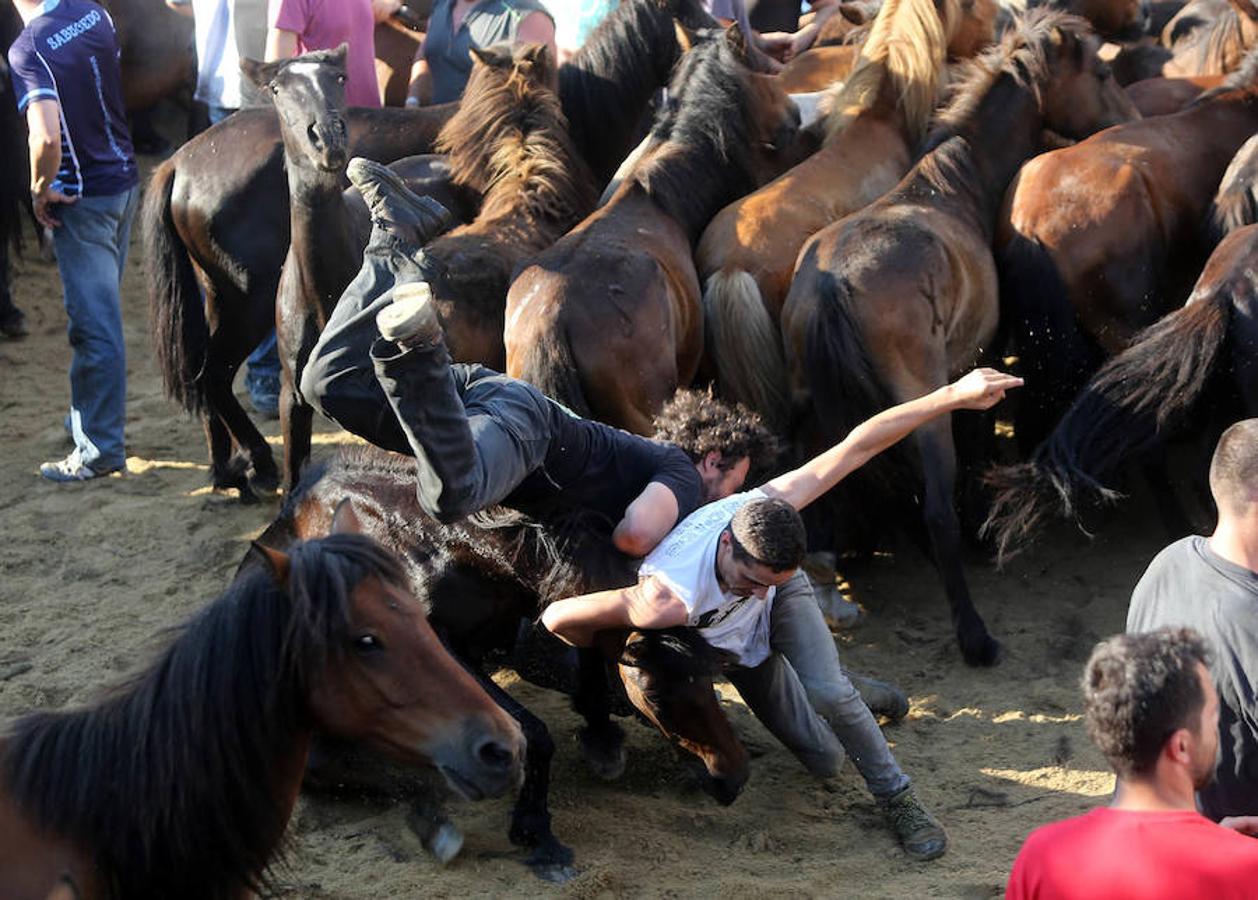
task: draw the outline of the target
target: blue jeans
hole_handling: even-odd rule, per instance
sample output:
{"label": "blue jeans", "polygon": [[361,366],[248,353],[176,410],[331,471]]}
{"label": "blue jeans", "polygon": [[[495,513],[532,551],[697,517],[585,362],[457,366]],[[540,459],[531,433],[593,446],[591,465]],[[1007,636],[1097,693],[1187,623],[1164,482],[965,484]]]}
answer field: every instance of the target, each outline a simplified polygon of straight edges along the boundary
{"label": "blue jeans", "polygon": [[124,427],[125,419],[126,365],[119,290],[126,259],[130,229],[139,191],[137,187],[116,195],[83,197],[73,204],[60,206],[52,212],[62,223],[52,231],[63,288],[65,308],[69,319],[68,334],[73,353],[70,371],[71,399],[71,432],[82,463],[98,470],[110,470],[125,465]]}

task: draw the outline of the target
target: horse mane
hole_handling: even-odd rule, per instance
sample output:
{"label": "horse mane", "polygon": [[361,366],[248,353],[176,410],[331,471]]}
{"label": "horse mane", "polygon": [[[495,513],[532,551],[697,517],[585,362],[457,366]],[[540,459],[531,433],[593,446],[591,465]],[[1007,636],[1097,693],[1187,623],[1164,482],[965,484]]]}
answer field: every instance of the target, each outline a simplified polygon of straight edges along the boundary
{"label": "horse mane", "polygon": [[[452,181],[485,196],[485,207],[496,189],[510,190],[512,204],[538,219],[580,219],[595,203],[593,177],[575,148],[557,94],[546,84],[553,81],[553,70],[545,52],[531,58],[532,47],[517,48],[507,65],[492,65],[476,60],[457,113],[443,127],[436,140],[436,151],[448,154]],[[498,45],[487,52],[513,53],[506,45]]]}
{"label": "horse mane", "polygon": [[0,775],[18,806],[40,827],[93,851],[112,898],[224,898],[271,884],[270,868],[282,859],[287,809],[275,790],[280,752],[305,726],[304,700],[310,681],[345,628],[353,586],[369,574],[396,582],[402,577],[395,561],[370,540],[356,535],[335,535],[291,548],[290,589],[283,593],[268,571],[256,570],[236,579],[223,594],[191,618],[153,664],[116,689],[99,704],[82,710],[34,713],[14,723],[0,766]]}
{"label": "horse mane", "polygon": [[826,127],[826,139],[831,140],[862,112],[875,105],[888,79],[903,113],[912,142],[916,143],[926,132],[946,72],[947,46],[963,15],[959,0],[928,0],[886,0],[874,20],[853,70],[845,82],[832,88]]}
{"label": "horse mane", "polygon": [[622,664],[651,669],[673,681],[693,676],[713,675],[721,671],[726,665],[736,661],[736,655],[711,645],[697,628],[678,626],[670,628],[636,632],[631,635],[631,652],[621,660]]}
{"label": "horse mane", "polygon": [[1227,72],[1236,65],[1237,57],[1245,57],[1249,55],[1245,46],[1240,13],[1228,3],[1207,27],[1201,29],[1185,52],[1194,60],[1194,68],[1198,73],[1217,72]]}
{"label": "horse mane", "polygon": [[985,51],[965,66],[949,105],[937,115],[923,149],[924,153],[934,150],[950,138],[959,135],[973,118],[980,105],[998,80],[1007,76],[1017,85],[1030,91],[1039,99],[1039,85],[1050,75],[1050,60],[1047,51],[1058,29],[1078,35],[1087,33],[1090,26],[1080,17],[1039,6],[1020,19],[999,43]]}
{"label": "horse mane", "polygon": [[625,179],[636,183],[664,212],[682,224],[693,241],[727,198],[741,196],[755,187],[753,174],[759,137],[753,135],[745,90],[752,73],[736,56],[724,33],[698,45],[681,59],[670,82],[666,103],[654,121],[649,138],[657,143],[656,152],[649,152]]}
{"label": "horse mane", "polygon": [[1200,105],[1224,94],[1239,91],[1245,91],[1254,92],[1258,91],[1258,46],[1245,55],[1239,67],[1233,72],[1228,75],[1220,85],[1202,93],[1189,104],[1189,108]]}
{"label": "horse mane", "polygon": [[1234,230],[1258,222],[1258,135],[1247,140],[1235,155],[1224,173],[1208,214],[1207,237],[1208,245],[1213,246]]}
{"label": "horse mane", "polygon": [[368,526],[373,536],[400,558],[408,583],[420,600],[427,600],[431,573],[457,567],[472,569],[485,578],[512,585],[534,599],[538,612],[556,599],[632,583],[636,578],[626,559],[611,543],[612,523],[596,513],[558,506],[538,510],[536,517],[503,507],[492,507],[459,522],[443,525],[422,511],[414,492],[416,469],[414,458],[368,446],[345,447],[325,463],[310,468],[285,503],[278,520],[291,519],[312,493],[337,500],[350,497],[358,510],[371,510]]}
{"label": "horse mane", "polygon": [[[623,159],[627,137],[639,126],[643,107],[652,94],[664,83],[681,53],[676,41],[674,18],[691,27],[715,25],[697,0],[623,0],[604,18],[573,57],[559,69],[559,94],[574,142],[601,182],[606,182]],[[674,52],[661,54],[659,47],[672,46]]]}

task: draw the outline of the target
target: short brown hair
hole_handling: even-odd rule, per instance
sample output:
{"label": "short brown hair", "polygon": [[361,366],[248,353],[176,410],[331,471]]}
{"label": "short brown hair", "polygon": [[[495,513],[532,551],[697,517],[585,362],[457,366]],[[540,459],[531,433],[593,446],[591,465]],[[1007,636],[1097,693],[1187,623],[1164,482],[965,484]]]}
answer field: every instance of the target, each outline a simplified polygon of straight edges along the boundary
{"label": "short brown hair", "polygon": [[1224,431],[1217,444],[1211,462],[1209,474],[1209,484],[1216,503],[1231,510],[1238,510],[1258,501],[1258,418],[1251,418],[1234,424]]}
{"label": "short brown hair", "polygon": [[1167,627],[1141,634],[1120,634],[1096,645],[1085,668],[1083,683],[1085,720],[1089,734],[1119,777],[1151,772],[1168,738],[1181,727],[1194,730],[1206,699],[1197,670],[1197,664],[1208,665],[1208,649],[1202,637],[1192,629]]}
{"label": "short brown hair", "polygon": [[729,526],[735,559],[756,562],[776,572],[790,571],[800,566],[806,551],[806,532],[798,511],[784,500],[771,498],[753,500],[744,504],[735,512]]}

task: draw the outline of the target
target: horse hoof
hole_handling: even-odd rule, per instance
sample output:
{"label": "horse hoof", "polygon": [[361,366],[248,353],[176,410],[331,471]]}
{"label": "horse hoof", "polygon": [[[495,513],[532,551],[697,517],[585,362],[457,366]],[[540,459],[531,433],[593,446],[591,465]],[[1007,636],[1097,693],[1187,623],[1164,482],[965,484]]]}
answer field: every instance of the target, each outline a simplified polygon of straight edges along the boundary
{"label": "horse hoof", "polygon": [[530,870],[541,880],[554,884],[564,884],[576,877],[577,871],[573,866],[564,864],[529,864]]}
{"label": "horse hoof", "polygon": [[280,482],[280,478],[278,472],[273,472],[265,471],[260,473],[255,471],[249,479],[249,483],[252,489],[267,494],[274,494],[279,490]]}
{"label": "horse hoof", "polygon": [[436,861],[444,866],[454,859],[459,853],[463,845],[464,839],[460,831],[450,823],[446,822],[439,825],[430,837],[424,842],[424,846]]}
{"label": "horse hoof", "polygon": [[1003,657],[1003,647],[1000,642],[987,635],[984,639],[973,645],[963,647],[963,655],[967,664],[977,667],[991,667],[999,663]]}
{"label": "horse hoof", "polygon": [[590,729],[584,728],[578,733],[585,760],[592,772],[602,780],[612,781],[619,779],[624,773],[627,761],[627,755],[623,745],[623,732],[618,729],[607,737],[593,733]]}

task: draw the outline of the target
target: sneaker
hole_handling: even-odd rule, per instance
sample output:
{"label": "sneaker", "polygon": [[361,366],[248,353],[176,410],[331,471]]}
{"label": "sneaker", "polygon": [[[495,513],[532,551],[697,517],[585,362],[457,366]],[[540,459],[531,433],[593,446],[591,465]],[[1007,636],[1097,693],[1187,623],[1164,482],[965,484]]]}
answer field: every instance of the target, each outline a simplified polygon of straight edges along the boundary
{"label": "sneaker", "polygon": [[416,346],[435,343],[442,339],[442,330],[432,299],[431,290],[426,282],[411,282],[393,288],[393,301],[377,313],[376,321],[379,332],[384,338],[406,346]]}
{"label": "sneaker", "polygon": [[55,482],[73,482],[89,480],[107,475],[123,469],[123,465],[105,469],[98,469],[83,463],[77,449],[62,460],[43,463],[40,468],[40,473],[42,477]]}
{"label": "sneaker", "polygon": [[385,165],[360,157],[355,157],[348,163],[347,174],[350,181],[360,192],[368,208],[372,221],[402,240],[419,248],[452,226],[453,218],[449,211],[434,199],[413,193],[402,178]]}
{"label": "sneaker", "polygon": [[909,710],[909,702],[907,696],[897,687],[889,683],[848,671],[847,675],[872,713],[883,716],[893,722],[898,722],[906,716]]}
{"label": "sneaker", "polygon": [[916,861],[928,861],[941,857],[947,848],[947,836],[939,822],[923,807],[909,786],[885,800],[879,801],[888,824],[897,837],[907,856]]}

